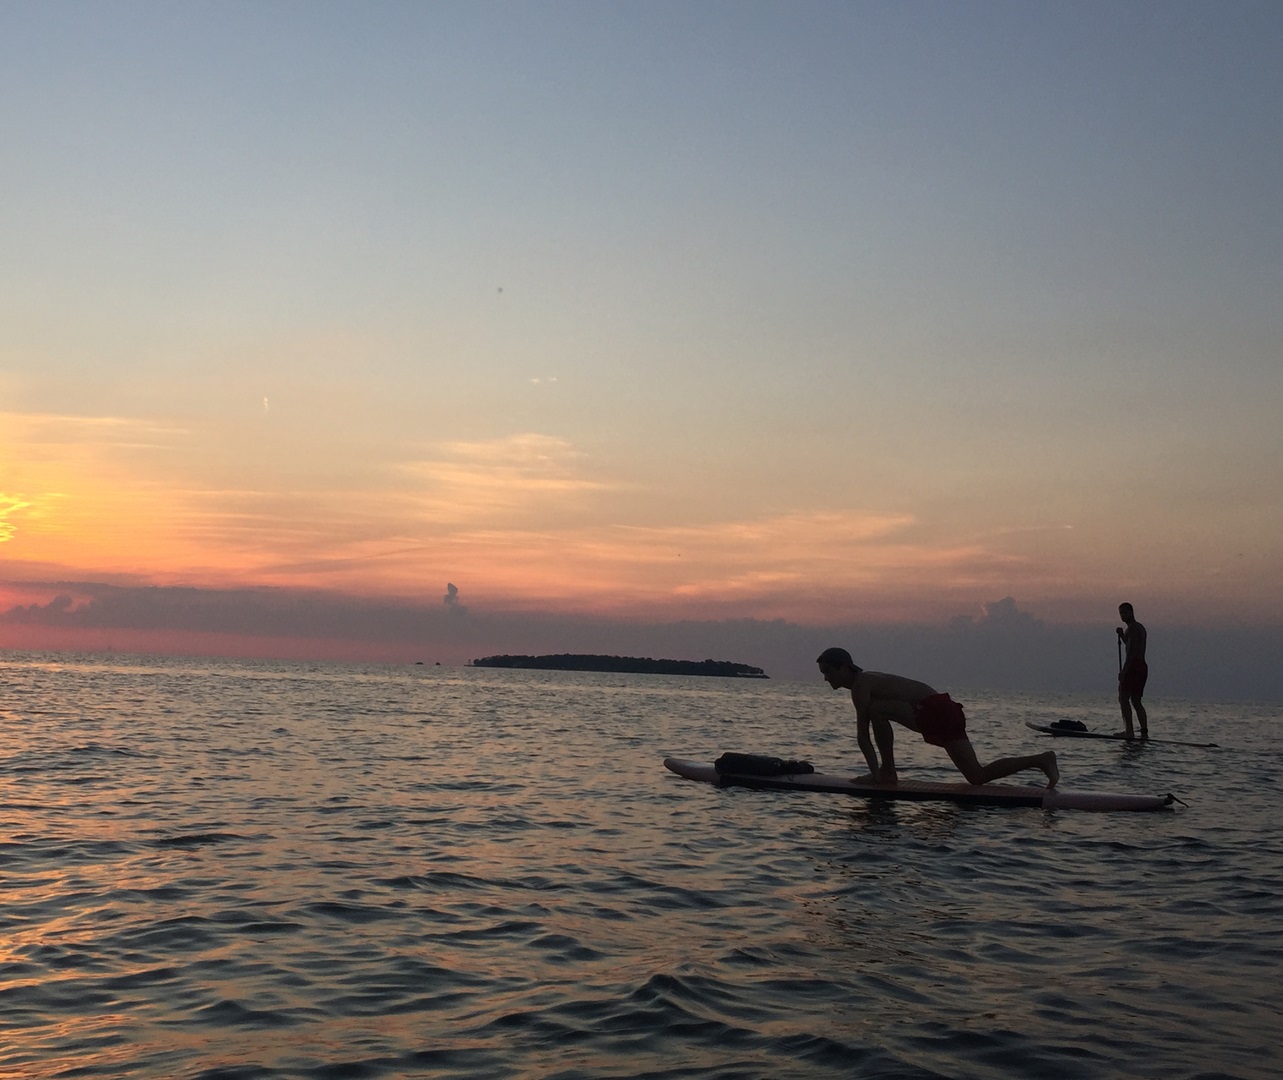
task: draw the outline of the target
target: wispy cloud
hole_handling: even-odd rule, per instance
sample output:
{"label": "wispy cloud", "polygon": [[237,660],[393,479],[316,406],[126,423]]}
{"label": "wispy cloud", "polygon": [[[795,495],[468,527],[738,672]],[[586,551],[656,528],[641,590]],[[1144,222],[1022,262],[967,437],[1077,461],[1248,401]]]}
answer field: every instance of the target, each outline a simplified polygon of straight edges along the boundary
{"label": "wispy cloud", "polygon": [[17,526],[14,519],[23,511],[29,509],[32,504],[24,499],[0,491],[0,543],[11,539]]}
{"label": "wispy cloud", "polygon": [[400,471],[411,481],[406,493],[419,516],[438,525],[470,523],[501,518],[511,522],[521,516],[566,511],[566,504],[587,494],[610,490],[610,482],[586,474],[587,458],[566,439],[535,433],[523,433],[487,441],[452,441],[429,446],[421,458],[401,464]]}

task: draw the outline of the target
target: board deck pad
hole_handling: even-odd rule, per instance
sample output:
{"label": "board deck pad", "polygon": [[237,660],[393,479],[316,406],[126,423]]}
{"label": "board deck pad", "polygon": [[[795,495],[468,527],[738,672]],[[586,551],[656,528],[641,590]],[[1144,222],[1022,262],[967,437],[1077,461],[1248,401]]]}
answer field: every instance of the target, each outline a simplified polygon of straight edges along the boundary
{"label": "board deck pad", "polygon": [[670,757],[664,760],[664,766],[681,777],[722,786],[738,786],[762,790],[786,790],[844,794],[862,797],[917,801],[942,800],[969,805],[1094,810],[1159,810],[1170,806],[1176,801],[1173,795],[1142,795],[1119,793],[1062,790],[1058,788],[1001,784],[970,785],[964,782],[900,781],[892,786],[857,781],[852,778],[819,772],[768,776],[719,772],[712,763]]}
{"label": "board deck pad", "polygon": [[1026,726],[1033,730],[1054,736],[1109,740],[1119,742],[1156,743],[1206,748],[1219,748],[1217,743],[1189,742],[1177,740],[1148,738],[1142,739],[1139,736],[1129,741],[1124,734],[1096,732],[1056,727],[1050,724],[1041,724],[1030,721],[1025,721]]}

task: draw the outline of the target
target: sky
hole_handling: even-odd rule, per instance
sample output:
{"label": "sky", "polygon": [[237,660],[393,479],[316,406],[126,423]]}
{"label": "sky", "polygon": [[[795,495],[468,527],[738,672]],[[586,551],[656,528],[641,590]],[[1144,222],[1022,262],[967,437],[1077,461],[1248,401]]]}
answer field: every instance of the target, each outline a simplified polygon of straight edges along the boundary
{"label": "sky", "polygon": [[964,681],[1020,654],[1025,681],[1113,667],[1117,603],[1127,599],[1174,662],[1177,639],[1223,677],[1170,679],[1168,689],[1283,694],[1283,675],[1243,674],[1245,654],[1274,669],[1283,646],[1283,198],[1283,4],[1262,2],[537,2],[0,2],[0,648],[143,650],[454,664],[495,652],[619,651],[733,660],[809,678],[818,647],[858,640],[887,666],[920,663]]}

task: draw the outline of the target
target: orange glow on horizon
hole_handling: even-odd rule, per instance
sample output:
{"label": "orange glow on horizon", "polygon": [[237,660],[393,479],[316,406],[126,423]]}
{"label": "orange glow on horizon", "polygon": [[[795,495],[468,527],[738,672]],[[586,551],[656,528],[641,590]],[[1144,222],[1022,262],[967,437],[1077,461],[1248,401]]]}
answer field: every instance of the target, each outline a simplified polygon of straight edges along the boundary
{"label": "orange glow on horizon", "polygon": [[937,593],[952,593],[960,582],[1001,578],[1014,562],[971,544],[931,547],[902,539],[914,522],[908,514],[829,511],[697,524],[557,523],[558,506],[584,518],[584,500],[608,485],[578,474],[578,457],[562,440],[530,435],[483,443],[447,443],[400,472],[405,487],[385,491],[242,491],[180,482],[164,466],[188,436],[179,428],[108,419],[2,414],[0,426],[8,461],[0,507],[0,541],[12,576],[85,581],[122,579],[134,584],[298,588],[387,597],[437,596],[447,579],[468,583],[467,593],[496,607],[632,616],[670,612],[741,611],[763,617],[818,617],[842,598],[878,593],[898,578],[929,582]]}
{"label": "orange glow on horizon", "polygon": [[[995,527],[960,531],[943,517],[924,521],[910,511],[840,508],[722,519],[691,501],[635,498],[624,484],[591,473],[589,462],[563,439],[527,434],[473,443],[451,442],[417,447],[413,459],[379,463],[344,474],[349,487],[331,483],[332,461],[301,473],[253,469],[254,445],[243,456],[223,461],[185,427],[118,419],[0,413],[0,578],[12,582],[98,582],[132,586],[298,589],[435,606],[449,581],[476,610],[581,615],[615,620],[782,619],[810,625],[945,620],[1007,595],[1064,610],[1095,610],[1099,589],[1154,590],[1162,572],[1155,562],[1143,578],[1112,565],[1115,552],[1086,544],[1088,529]],[[1198,553],[1181,550],[1178,582],[1189,610],[1211,611],[1232,602],[1242,618],[1265,619],[1278,608],[1279,587],[1243,558],[1227,570],[1185,572]],[[48,586],[39,596],[14,602],[47,604],[55,598]],[[296,446],[287,466],[307,458]]]}

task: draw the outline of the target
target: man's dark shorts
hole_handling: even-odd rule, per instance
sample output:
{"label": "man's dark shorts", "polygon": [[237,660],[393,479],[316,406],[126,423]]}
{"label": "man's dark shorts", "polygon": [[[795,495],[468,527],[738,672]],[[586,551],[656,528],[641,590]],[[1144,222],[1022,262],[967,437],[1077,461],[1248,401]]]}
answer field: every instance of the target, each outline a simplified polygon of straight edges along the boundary
{"label": "man's dark shorts", "polygon": [[1148,670],[1147,664],[1142,661],[1127,668],[1120,679],[1119,687],[1121,696],[1136,697],[1142,694],[1147,680]]}
{"label": "man's dark shorts", "polygon": [[966,738],[965,717],[962,707],[950,698],[948,694],[942,693],[925,697],[914,712],[914,721],[925,742],[942,747],[951,742]]}

